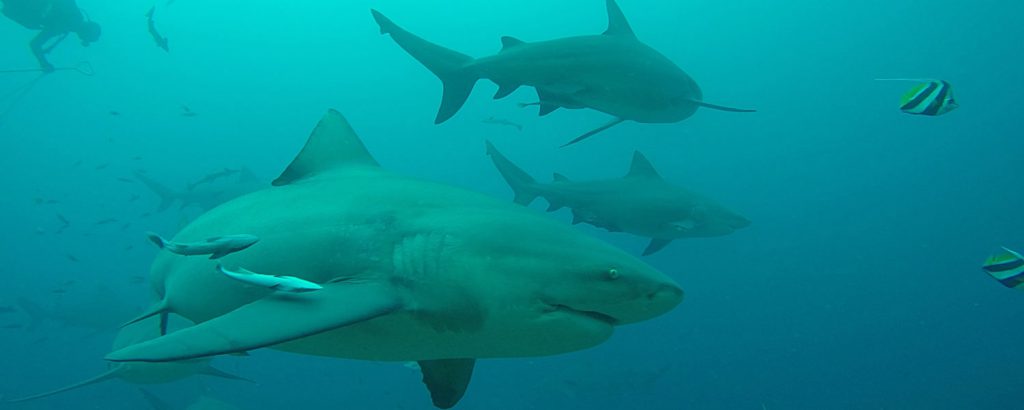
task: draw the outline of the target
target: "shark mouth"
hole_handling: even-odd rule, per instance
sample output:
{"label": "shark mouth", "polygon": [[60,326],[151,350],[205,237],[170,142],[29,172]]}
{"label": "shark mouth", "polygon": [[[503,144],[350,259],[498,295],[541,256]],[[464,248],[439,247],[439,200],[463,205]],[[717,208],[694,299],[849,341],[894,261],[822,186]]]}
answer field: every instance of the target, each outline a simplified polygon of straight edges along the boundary
{"label": "shark mouth", "polygon": [[559,312],[568,313],[573,315],[582,316],[611,325],[618,323],[618,320],[611,316],[598,312],[592,311],[578,310],[562,304],[548,304],[548,312]]}

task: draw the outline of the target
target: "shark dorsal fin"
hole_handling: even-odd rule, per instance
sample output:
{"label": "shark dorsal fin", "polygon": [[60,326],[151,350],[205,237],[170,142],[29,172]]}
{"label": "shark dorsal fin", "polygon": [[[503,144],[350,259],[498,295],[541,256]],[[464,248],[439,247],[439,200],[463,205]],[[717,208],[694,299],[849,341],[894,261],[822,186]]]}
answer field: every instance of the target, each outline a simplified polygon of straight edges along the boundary
{"label": "shark dorsal fin", "polygon": [[635,35],[621,10],[615,1],[616,0],[607,0],[608,27],[603,35],[626,36],[630,38],[635,38]]}
{"label": "shark dorsal fin", "polygon": [[342,114],[332,109],[321,120],[313,131],[300,153],[279,177],[271,183],[275,186],[282,186],[332,170],[353,166],[364,166],[377,167],[377,163],[367,150]]}
{"label": "shark dorsal fin", "polygon": [[570,180],[565,176],[559,173],[554,173],[553,176],[553,181],[556,182],[570,182]]}
{"label": "shark dorsal fin", "polygon": [[650,162],[646,158],[643,154],[635,150],[629,172],[627,173],[626,178],[641,178],[662,180],[661,177]]}
{"label": "shark dorsal fin", "polygon": [[502,51],[525,44],[525,42],[516,38],[509,36],[503,36],[501,39],[502,47]]}

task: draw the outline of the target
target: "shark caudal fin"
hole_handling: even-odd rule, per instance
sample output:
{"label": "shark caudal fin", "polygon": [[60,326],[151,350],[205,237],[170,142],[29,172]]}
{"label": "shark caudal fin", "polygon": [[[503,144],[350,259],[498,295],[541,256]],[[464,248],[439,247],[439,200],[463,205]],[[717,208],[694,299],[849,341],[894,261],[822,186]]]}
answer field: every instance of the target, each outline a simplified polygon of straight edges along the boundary
{"label": "shark caudal fin", "polygon": [[487,155],[491,157],[493,163],[514,192],[514,202],[523,205],[528,205],[540,195],[537,185],[536,180],[509,160],[502,154],[488,141],[486,141],[487,151]]}
{"label": "shark caudal fin", "polygon": [[465,103],[479,77],[468,70],[467,65],[473,61],[472,57],[429,42],[405,30],[394,23],[384,15],[375,10],[370,11],[380,28],[381,34],[389,34],[398,45],[432,72],[442,81],[444,86],[442,101],[434,123],[440,124],[452,117]]}
{"label": "shark caudal fin", "polygon": [[157,210],[162,211],[170,207],[180,196],[179,194],[174,192],[169,188],[150,178],[141,172],[137,171],[133,174],[139,181],[158,196],[161,202]]}

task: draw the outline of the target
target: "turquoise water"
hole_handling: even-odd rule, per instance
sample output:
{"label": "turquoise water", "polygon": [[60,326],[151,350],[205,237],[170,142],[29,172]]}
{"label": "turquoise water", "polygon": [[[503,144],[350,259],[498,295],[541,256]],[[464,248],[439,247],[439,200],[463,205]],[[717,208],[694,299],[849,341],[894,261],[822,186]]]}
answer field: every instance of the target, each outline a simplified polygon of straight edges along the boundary
{"label": "turquoise water", "polygon": [[[175,189],[225,168],[245,167],[268,183],[289,163],[327,107],[343,111],[378,161],[392,171],[510,199],[512,194],[483,152],[486,138],[536,177],[558,172],[580,181],[624,175],[633,150],[643,151],[667,180],[711,197],[753,221],[751,226],[728,236],[678,241],[645,260],[673,277],[687,292],[685,301],[666,316],[620,328],[609,341],[593,349],[554,357],[480,361],[461,409],[629,408],[640,405],[655,409],[1015,409],[1024,335],[1015,322],[1023,296],[986,277],[978,265],[999,246],[1024,249],[1020,211],[1021,94],[1019,2],[830,1],[620,1],[638,38],[666,55],[700,83],[707,102],[759,109],[752,115],[703,110],[680,124],[622,124],[576,146],[558,149],[559,144],[610,119],[591,110],[560,110],[543,118],[515,104],[537,98],[527,87],[500,101],[489,99],[497,87],[483,80],[457,116],[433,126],[441,83],[379,31],[367,9],[378,9],[415,34],[473,56],[491,55],[506,34],[528,41],[602,32],[607,24],[603,2],[594,0],[492,2],[450,1],[253,2],[176,0],[172,5],[157,4],[156,23],[171,45],[167,54],[147,35],[145,14],[153,2],[78,0],[81,7],[105,29],[100,41],[85,49],[70,38],[49,56],[57,67],[93,67],[93,77],[66,69],[36,80],[38,73],[0,73],[0,153],[2,157],[4,282],[0,302],[14,311],[0,314],[1,393],[11,397],[48,390],[100,373],[116,329],[82,325],[87,319],[139,310],[148,303],[148,287],[135,276],[146,276],[156,249],[145,241],[144,231],[172,234],[201,211],[193,208],[156,211],[160,200],[132,176],[137,170]],[[203,393],[251,409],[306,408],[432,408],[417,371],[395,364],[319,358],[261,350],[248,357],[217,358],[215,366],[257,381],[258,385],[199,377],[146,388],[180,409]],[[912,84],[872,81],[889,77],[941,78],[952,83],[961,108],[941,117],[911,117],[898,111],[899,98]],[[34,402],[16,408],[147,409],[135,386],[116,380]],[[0,25],[0,70],[35,67],[26,44],[35,33],[3,18]],[[638,255],[648,239],[577,224],[577,228]],[[71,326],[50,319],[35,325],[16,303],[20,297],[70,317]],[[481,122],[491,116],[521,123],[523,131]],[[565,209],[551,216],[569,223]]]}

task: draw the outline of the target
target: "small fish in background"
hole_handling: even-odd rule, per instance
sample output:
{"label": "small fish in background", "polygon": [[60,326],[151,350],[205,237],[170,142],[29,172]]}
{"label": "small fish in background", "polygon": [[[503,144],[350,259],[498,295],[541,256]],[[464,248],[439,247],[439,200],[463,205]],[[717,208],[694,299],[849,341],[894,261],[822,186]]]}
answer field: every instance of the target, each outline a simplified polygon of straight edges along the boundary
{"label": "small fish in background", "polygon": [[13,306],[4,306],[0,305],[0,314],[9,314],[17,312],[17,308],[16,310]]}
{"label": "small fish in background", "polygon": [[488,124],[500,125],[509,126],[515,128],[519,131],[522,131],[523,127],[521,124],[505,119],[501,118],[497,118],[493,116],[483,120],[482,122]]}
{"label": "small fish in background", "polygon": [[267,288],[272,290],[293,293],[302,293],[314,291],[322,289],[320,285],[303,279],[291,276],[261,274],[253,272],[240,268],[234,271],[228,270],[218,263],[217,270],[223,274],[233,279],[246,283]]}
{"label": "small fish in background", "polygon": [[135,182],[134,180],[129,178],[123,177],[119,177],[115,179],[120,182],[134,184]]}
{"label": "small fish in background", "polygon": [[71,166],[71,168],[76,168],[82,165],[83,161],[81,160],[76,160]]}
{"label": "small fish in background", "polygon": [[24,327],[24,325],[20,324],[7,324],[2,326],[3,329],[20,329]]}
{"label": "small fish in background", "polygon": [[56,288],[58,289],[51,290],[51,293],[56,294],[65,294],[69,291],[68,290],[60,288]]}
{"label": "small fish in background", "polygon": [[194,117],[198,115],[197,113],[193,111],[186,105],[182,104],[181,107],[182,111],[181,115],[187,117]]}
{"label": "small fish in background", "polygon": [[110,164],[108,163],[103,163],[96,166],[95,165],[95,170],[100,171],[98,170],[103,170],[109,167]]}
{"label": "small fish in background", "polygon": [[56,215],[57,219],[61,222],[61,226],[53,233],[57,234],[60,234],[70,226],[70,222],[67,218],[62,215],[58,213]]}
{"label": "small fish in background", "polygon": [[119,116],[122,114],[119,112],[114,110],[110,110],[109,113],[109,115],[114,116]]}
{"label": "small fish in background", "polygon": [[983,270],[1006,287],[1024,290],[1024,260],[1024,256],[1017,252],[1002,246],[1002,251],[992,255],[986,260],[982,266]]}
{"label": "small fish in background", "polygon": [[137,156],[139,155],[132,157],[131,159],[135,161],[141,160],[143,159],[142,156]]}
{"label": "small fish in background", "polygon": [[33,203],[35,206],[48,205],[57,204],[60,202],[54,199],[50,199],[39,197],[35,197],[37,198],[33,198]]}
{"label": "small fish in background", "polygon": [[232,253],[246,249],[259,241],[258,237],[245,234],[221,236],[209,238],[204,241],[187,243],[182,243],[169,241],[154,233],[148,232],[145,236],[160,248],[176,254],[185,256],[202,255],[210,255],[209,259],[217,259]]}
{"label": "small fish in background", "polygon": [[128,229],[132,226],[132,223],[130,222],[126,222],[120,227],[121,231],[124,231]]}
{"label": "small fish in background", "polygon": [[128,244],[130,245],[125,246],[124,251],[130,251],[134,249],[134,245]]}
{"label": "small fish in background", "polygon": [[81,261],[75,256],[71,254],[66,254],[66,259],[67,259],[72,262],[74,262],[76,263]]}
{"label": "small fish in background", "polygon": [[128,283],[131,284],[135,285],[144,284],[146,283],[146,279],[145,277],[136,275],[137,276],[134,276],[130,277]]}
{"label": "small fish in background", "polygon": [[94,224],[96,225],[105,225],[115,223],[119,221],[115,218],[104,218],[106,219],[99,220]]}
{"label": "small fish in background", "polygon": [[141,195],[132,193],[129,198],[128,202],[134,202],[140,199]]}
{"label": "small fish in background", "polygon": [[147,21],[148,31],[151,36],[154,40],[159,48],[163,49],[165,52],[169,52],[168,39],[160,34],[157,29],[154,21],[155,5],[146,13]]}
{"label": "small fish in background", "polygon": [[945,80],[925,79],[908,79],[894,78],[892,79],[875,79],[879,81],[893,81],[916,82],[920,83],[904,94],[900,101],[900,110],[908,114],[930,116],[937,116],[945,114],[959,107],[954,97],[951,84]]}

